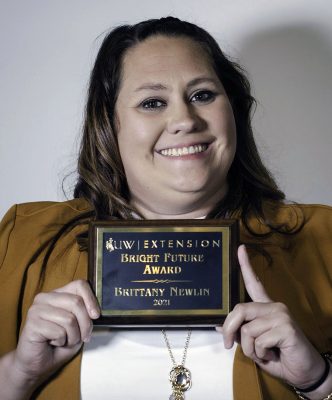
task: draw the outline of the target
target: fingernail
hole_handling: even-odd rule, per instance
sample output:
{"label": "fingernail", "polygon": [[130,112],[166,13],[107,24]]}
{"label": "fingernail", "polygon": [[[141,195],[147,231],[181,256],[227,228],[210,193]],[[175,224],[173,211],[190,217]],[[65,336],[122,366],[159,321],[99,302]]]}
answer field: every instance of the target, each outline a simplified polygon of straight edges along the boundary
{"label": "fingernail", "polygon": [[91,317],[94,319],[95,319],[99,318],[100,314],[98,310],[96,309],[91,309],[90,312]]}
{"label": "fingernail", "polygon": [[233,342],[226,340],[224,340],[224,345],[225,349],[231,349],[233,345]]}
{"label": "fingernail", "polygon": [[224,348],[228,350],[232,348],[234,346],[229,343],[225,344],[227,343],[224,343]]}
{"label": "fingernail", "polygon": [[223,327],[221,326],[216,326],[216,328],[215,328],[217,332],[223,333]]}
{"label": "fingernail", "polygon": [[86,337],[83,341],[86,343],[88,343],[91,339],[92,334],[93,330],[93,324],[91,324],[89,332]]}
{"label": "fingernail", "polygon": [[90,335],[86,337],[83,341],[85,343],[86,343],[90,342],[91,338],[91,333]]}

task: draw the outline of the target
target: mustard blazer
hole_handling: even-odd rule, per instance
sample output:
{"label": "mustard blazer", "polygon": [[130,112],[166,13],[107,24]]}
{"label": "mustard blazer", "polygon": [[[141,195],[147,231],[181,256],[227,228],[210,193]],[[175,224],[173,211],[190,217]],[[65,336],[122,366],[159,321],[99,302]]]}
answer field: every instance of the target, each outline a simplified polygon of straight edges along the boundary
{"label": "mustard blazer", "polygon": [[[269,211],[274,223],[287,222],[288,230],[294,232],[303,224],[303,229],[292,235],[272,234],[266,237],[258,238],[252,236],[241,226],[240,240],[245,243],[259,244],[265,248],[272,257],[272,265],[261,253],[251,252],[250,256],[252,264],[271,298],[285,303],[309,339],[320,352],[332,350],[332,297],[331,293],[332,271],[332,208],[327,206],[299,205],[285,205]],[[14,206],[7,213],[0,226],[0,356],[16,347],[20,329],[23,325],[28,309],[32,302],[38,285],[41,273],[42,261],[50,241],[62,226],[71,219],[89,210],[89,205],[85,200],[77,199],[61,203],[51,202],[30,203]],[[245,357],[239,346],[235,356],[233,374],[234,400],[293,400],[297,398],[287,385],[260,370],[253,361]],[[79,250],[75,235],[86,230],[86,225],[76,227],[62,236],[51,256],[46,269],[42,291],[49,291],[62,286],[73,280],[87,278],[87,253]],[[80,372],[81,352],[45,384],[33,398],[40,400],[80,399]],[[249,225],[257,232],[263,233],[267,229],[254,218]]]}

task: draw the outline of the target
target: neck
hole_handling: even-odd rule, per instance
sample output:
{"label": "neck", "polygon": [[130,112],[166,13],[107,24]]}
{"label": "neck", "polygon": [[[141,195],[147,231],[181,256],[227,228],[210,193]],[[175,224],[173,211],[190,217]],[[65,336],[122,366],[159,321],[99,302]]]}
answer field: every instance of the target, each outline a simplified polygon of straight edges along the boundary
{"label": "neck", "polygon": [[136,210],[146,219],[187,219],[204,218],[210,211],[210,209],[196,209],[192,211],[175,213],[177,212],[169,212],[161,211],[150,209],[141,205],[133,204]]}
{"label": "neck", "polygon": [[216,193],[211,196],[207,196],[209,199],[201,199],[195,202],[191,197],[191,202],[183,201],[170,201],[166,202],[160,201],[154,201],[153,204],[142,201],[138,198],[132,198],[131,205],[146,219],[193,219],[206,217],[225,194],[225,192],[221,193]]}

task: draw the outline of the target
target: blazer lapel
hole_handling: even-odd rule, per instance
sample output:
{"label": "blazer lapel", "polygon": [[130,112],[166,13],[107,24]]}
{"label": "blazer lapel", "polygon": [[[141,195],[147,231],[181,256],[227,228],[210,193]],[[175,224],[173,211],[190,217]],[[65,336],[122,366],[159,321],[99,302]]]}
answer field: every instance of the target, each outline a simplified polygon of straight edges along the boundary
{"label": "blazer lapel", "polygon": [[242,351],[239,345],[236,350],[234,361],[233,370],[233,394],[234,400],[263,400],[263,396],[261,390],[256,364],[250,359],[245,356]]}

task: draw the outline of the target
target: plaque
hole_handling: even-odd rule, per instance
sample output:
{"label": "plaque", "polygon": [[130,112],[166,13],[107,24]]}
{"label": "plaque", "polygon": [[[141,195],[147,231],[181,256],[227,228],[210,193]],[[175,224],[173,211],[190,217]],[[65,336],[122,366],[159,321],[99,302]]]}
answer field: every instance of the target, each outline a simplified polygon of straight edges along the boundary
{"label": "plaque", "polygon": [[90,223],[89,240],[89,279],[101,308],[101,316],[94,324],[116,327],[203,327],[220,325],[232,309],[243,297],[243,291],[237,259],[238,235],[238,225],[236,220],[124,220],[98,221]]}

